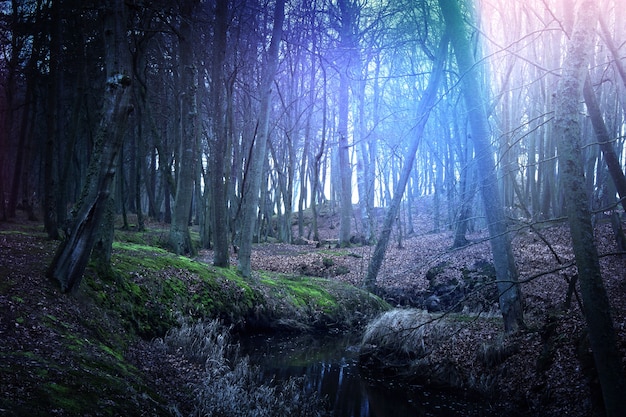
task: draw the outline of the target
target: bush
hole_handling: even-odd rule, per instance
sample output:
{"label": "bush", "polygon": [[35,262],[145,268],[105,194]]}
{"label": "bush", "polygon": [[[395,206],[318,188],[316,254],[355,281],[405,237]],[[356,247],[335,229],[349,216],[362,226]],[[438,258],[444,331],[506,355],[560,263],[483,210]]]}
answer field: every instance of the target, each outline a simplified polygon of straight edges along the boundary
{"label": "bush", "polygon": [[364,350],[373,349],[380,353],[415,358],[421,358],[428,355],[432,348],[443,342],[447,339],[444,328],[434,316],[423,310],[411,309],[396,309],[385,313],[368,325],[363,336],[362,343]]}
{"label": "bush", "polygon": [[248,357],[239,357],[239,347],[230,342],[230,328],[225,326],[219,320],[191,322],[181,320],[180,326],[170,330],[164,338],[163,343],[169,351],[178,352],[184,355],[186,359],[197,362],[202,361],[206,364],[203,378],[193,387],[195,400],[193,416],[204,417],[255,417],[286,416],[295,417],[321,416],[323,409],[323,403],[316,393],[306,392],[305,378],[291,378],[286,381],[282,381],[279,388],[274,381],[264,382],[259,368],[250,364]]}

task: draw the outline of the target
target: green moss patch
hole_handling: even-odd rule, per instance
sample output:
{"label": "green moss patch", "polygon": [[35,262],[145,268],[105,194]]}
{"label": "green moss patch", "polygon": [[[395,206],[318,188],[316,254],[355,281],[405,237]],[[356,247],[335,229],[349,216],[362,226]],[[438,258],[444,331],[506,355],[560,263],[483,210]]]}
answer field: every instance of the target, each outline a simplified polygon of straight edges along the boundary
{"label": "green moss patch", "polygon": [[127,329],[147,339],[163,336],[167,330],[176,324],[176,316],[180,311],[194,318],[222,318],[232,321],[237,321],[248,315],[253,308],[257,294],[232,268],[219,268],[204,264],[183,256],[177,256],[159,248],[136,243],[116,242],[113,247],[112,268],[118,278],[113,282],[93,276],[87,282],[94,299],[103,307],[115,314]]}
{"label": "green moss patch", "polygon": [[330,279],[314,277],[296,277],[276,274],[270,275],[265,274],[259,281],[258,289],[263,295],[263,303],[255,310],[267,315],[266,319],[269,326],[283,330],[342,330],[360,328],[369,320],[381,312],[390,308],[388,304],[379,298],[367,292],[346,284]]}

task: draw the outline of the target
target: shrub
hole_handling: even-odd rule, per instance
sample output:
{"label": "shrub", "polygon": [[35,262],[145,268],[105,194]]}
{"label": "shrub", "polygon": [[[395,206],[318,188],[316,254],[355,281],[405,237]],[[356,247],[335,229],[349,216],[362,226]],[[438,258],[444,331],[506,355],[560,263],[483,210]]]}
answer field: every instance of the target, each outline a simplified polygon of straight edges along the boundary
{"label": "shrub", "polygon": [[193,387],[195,400],[193,416],[212,417],[253,417],[288,416],[292,417],[321,416],[323,409],[323,403],[316,393],[306,392],[305,378],[291,378],[286,381],[281,381],[279,388],[274,381],[264,381],[259,367],[251,365],[248,358],[239,356],[239,347],[230,341],[230,328],[223,325],[219,320],[194,322],[180,320],[180,326],[169,331],[162,342],[169,351],[181,353],[188,360],[197,362],[201,361],[205,363],[205,370],[202,379]]}
{"label": "shrub", "polygon": [[362,343],[364,350],[373,349],[380,353],[420,358],[428,355],[432,348],[443,342],[446,338],[444,328],[434,316],[423,310],[411,309],[396,309],[385,313],[368,325],[363,336]]}

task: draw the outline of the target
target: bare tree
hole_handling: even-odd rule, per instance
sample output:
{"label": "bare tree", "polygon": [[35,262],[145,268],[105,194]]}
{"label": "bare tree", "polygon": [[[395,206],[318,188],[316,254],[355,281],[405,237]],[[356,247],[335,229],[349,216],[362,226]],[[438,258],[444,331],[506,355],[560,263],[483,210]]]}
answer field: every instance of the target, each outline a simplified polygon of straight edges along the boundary
{"label": "bare tree", "polygon": [[214,136],[213,141],[212,166],[210,170],[211,176],[211,194],[212,200],[211,215],[211,221],[213,232],[214,254],[214,265],[223,267],[229,265],[229,245],[228,232],[229,216],[226,184],[228,176],[225,160],[228,140],[226,105],[226,83],[224,71],[226,58],[227,38],[228,0],[217,0],[215,7],[215,26],[213,42],[213,59],[211,67],[211,83],[210,90],[212,118],[213,127],[212,132]]}
{"label": "bare tree", "polygon": [[555,134],[558,140],[558,153],[560,177],[565,193],[565,203],[581,289],[585,317],[587,322],[590,342],[601,385],[607,417],[621,416],[626,408],[626,398],[624,394],[626,386],[621,357],[617,347],[610,306],[601,275],[598,253],[595,245],[584,175],[581,148],[582,133],[578,116],[585,78],[589,62],[589,54],[593,49],[594,32],[598,19],[598,10],[596,2],[592,0],[586,0],[580,6],[577,20],[569,42],[562,73],[555,99]]}
{"label": "bare tree", "polygon": [[385,217],[380,236],[377,241],[373,255],[368,266],[368,270],[364,285],[369,291],[376,291],[376,279],[387,249],[393,224],[397,217],[399,212],[400,206],[414,163],[416,152],[420,142],[428,118],[437,96],[437,92],[442,75],[449,38],[445,34],[442,38],[436,59],[434,63],[427,87],[418,106],[416,127],[413,133],[415,136],[407,150],[404,163],[400,177],[394,187],[394,195]]}
{"label": "bare tree", "polygon": [[179,65],[180,83],[183,93],[181,97],[180,135],[176,175],[177,180],[175,198],[169,237],[169,245],[176,254],[195,254],[196,250],[191,240],[189,228],[196,162],[198,155],[199,128],[197,99],[198,79],[198,71],[194,56],[194,14],[199,3],[197,0],[184,0],[181,5],[181,15],[179,31],[179,42],[180,48]]}
{"label": "bare tree", "polygon": [[439,4],[449,31],[459,71],[462,75],[461,86],[470,124],[480,178],[482,196],[487,218],[496,275],[500,306],[504,321],[505,332],[513,332],[523,326],[523,314],[520,289],[518,282],[518,274],[514,259],[497,180],[497,174],[494,159],[494,150],[490,141],[490,134],[485,106],[483,88],[480,83],[481,75],[477,68],[467,36],[467,30],[461,12],[458,0],[439,0]]}
{"label": "bare tree", "polygon": [[259,205],[259,196],[261,185],[262,174],[266,159],[269,124],[271,89],[278,66],[278,52],[282,34],[285,0],[276,0],[272,36],[268,50],[261,83],[261,103],[259,115],[257,135],[252,148],[252,154],[244,185],[241,208],[241,235],[238,264],[239,271],[245,277],[251,277],[251,257],[253,233]]}
{"label": "bare tree", "polygon": [[105,63],[108,77],[105,88],[102,115],[89,168],[89,176],[83,192],[83,197],[67,239],[62,242],[47,272],[48,277],[57,281],[63,292],[77,290],[96,239],[107,201],[110,195],[119,161],[118,155],[122,145],[128,119],[132,108],[130,104],[130,89],[129,64],[122,46],[124,30],[124,3],[120,0],[108,0],[103,7],[103,31],[105,39]]}

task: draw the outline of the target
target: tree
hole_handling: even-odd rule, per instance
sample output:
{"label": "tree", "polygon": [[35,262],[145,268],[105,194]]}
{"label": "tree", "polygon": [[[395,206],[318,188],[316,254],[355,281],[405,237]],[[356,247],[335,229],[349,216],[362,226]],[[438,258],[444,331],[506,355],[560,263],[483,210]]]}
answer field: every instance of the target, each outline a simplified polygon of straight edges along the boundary
{"label": "tree", "polygon": [[598,253],[595,245],[584,175],[581,148],[582,133],[578,116],[589,59],[589,52],[593,50],[594,31],[598,20],[597,4],[592,0],[586,0],[579,7],[578,17],[569,42],[561,76],[555,97],[555,113],[554,128],[558,143],[558,158],[560,177],[565,193],[565,204],[579,279],[590,344],[601,385],[606,413],[608,417],[621,416],[626,408],[626,382],[618,349],[608,299],[601,275]]}
{"label": "tree", "polygon": [[449,32],[459,71],[462,76],[461,87],[469,119],[476,156],[476,161],[479,173],[483,203],[485,208],[496,275],[500,307],[503,316],[505,332],[513,332],[523,326],[523,314],[520,288],[518,282],[518,274],[514,259],[499,190],[493,150],[490,140],[488,123],[484,100],[483,88],[480,82],[481,76],[473,56],[471,47],[467,39],[466,25],[463,21],[459,0],[439,0],[440,7]]}
{"label": "tree", "polygon": [[354,66],[353,58],[356,46],[356,35],[355,31],[358,17],[358,4],[349,0],[338,0],[340,25],[339,34],[340,38],[339,42],[341,54],[338,65],[339,77],[337,134],[338,138],[338,160],[339,182],[340,215],[339,246],[349,246],[351,235],[352,209],[352,169],[349,154],[349,138],[348,125],[350,97],[349,91],[350,87],[350,80],[353,76]]}
{"label": "tree", "polygon": [[413,167],[416,153],[418,147],[430,112],[435,101],[444,66],[446,52],[448,45],[448,38],[445,34],[442,38],[437,56],[429,80],[428,86],[422,97],[418,107],[417,118],[417,122],[414,133],[414,137],[407,151],[401,175],[394,187],[394,195],[386,214],[380,235],[373,254],[368,266],[367,274],[364,285],[370,291],[375,292],[376,288],[376,279],[387,249],[393,224],[397,217],[404,192]]}
{"label": "tree", "polygon": [[63,292],[76,290],[80,283],[90,255],[96,240],[107,202],[110,196],[119,161],[119,152],[122,145],[128,119],[132,110],[130,102],[130,87],[129,66],[122,48],[123,37],[124,7],[123,0],[108,0],[103,7],[103,27],[105,50],[105,65],[108,77],[103,95],[102,116],[95,142],[87,180],[79,206],[68,237],[61,243],[47,272],[48,277],[57,281]]}
{"label": "tree", "polygon": [[176,189],[169,238],[169,245],[176,254],[195,254],[195,249],[191,240],[189,226],[199,137],[197,96],[198,82],[198,71],[194,57],[194,14],[199,3],[197,0],[184,0],[181,5],[181,18],[179,30],[179,47],[180,53],[179,60],[180,88],[183,93],[181,99],[181,125],[179,129],[180,136],[177,162]]}
{"label": "tree", "polygon": [[213,231],[214,251],[214,265],[224,267],[229,264],[228,220],[229,216],[227,198],[226,180],[228,176],[225,161],[228,137],[226,117],[224,66],[226,58],[227,36],[228,0],[217,0],[215,7],[215,26],[213,42],[213,60],[211,68],[211,80],[210,93],[212,108],[212,118],[213,126],[212,131],[214,136],[212,157],[213,163],[211,171],[212,210],[211,223]]}
{"label": "tree", "polygon": [[278,65],[278,54],[283,25],[285,0],[277,0],[275,5],[272,35],[264,66],[260,89],[260,106],[257,135],[253,144],[249,165],[244,184],[241,207],[241,237],[238,264],[239,271],[245,277],[251,277],[251,257],[253,233],[259,206],[262,174],[266,159],[269,125],[271,90]]}
{"label": "tree", "polygon": [[589,116],[597,138],[601,150],[603,154],[610,175],[616,188],[621,200],[621,204],[626,212],[626,178],[622,169],[619,159],[611,142],[609,133],[601,113],[589,76],[586,76],[583,89],[583,94]]}

